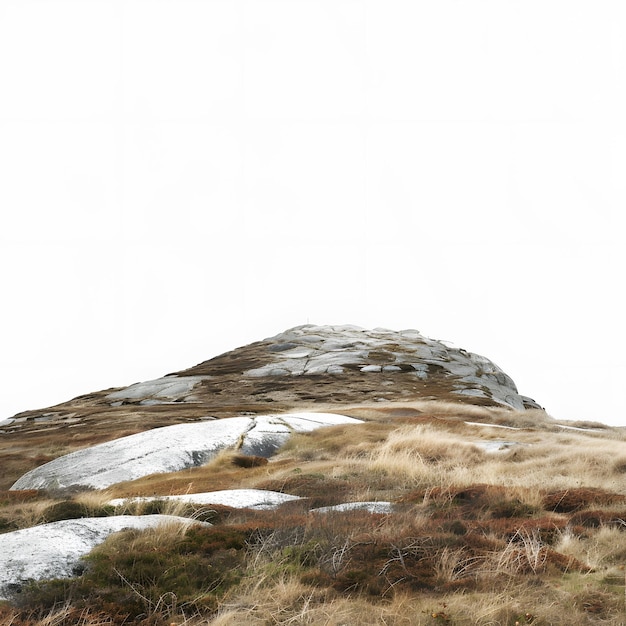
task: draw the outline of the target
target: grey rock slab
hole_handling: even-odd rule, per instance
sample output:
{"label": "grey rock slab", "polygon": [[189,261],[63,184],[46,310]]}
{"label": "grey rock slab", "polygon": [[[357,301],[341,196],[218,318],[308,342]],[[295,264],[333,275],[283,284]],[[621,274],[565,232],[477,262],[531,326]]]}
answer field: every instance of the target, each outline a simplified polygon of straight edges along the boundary
{"label": "grey rock slab", "polygon": [[304,343],[313,344],[322,343],[325,341],[324,337],[317,335],[309,335],[305,337],[298,337],[298,340]]}
{"label": "grey rock slab", "polygon": [[481,441],[479,442],[474,442],[474,446],[475,445],[483,450],[487,453],[494,454],[503,453],[508,451],[512,448],[522,445],[528,445],[513,441]]}
{"label": "grey rock slab", "polygon": [[466,396],[477,397],[488,397],[484,390],[476,388],[470,388],[468,389],[459,389],[452,392],[453,393]]}
{"label": "grey rock slab", "polygon": [[505,396],[504,403],[513,408],[520,411],[525,411],[525,406],[520,396],[516,394],[510,394]]}
{"label": "grey rock slab", "polygon": [[293,349],[298,347],[297,344],[291,343],[285,342],[287,343],[278,343],[270,345],[268,349],[271,352],[280,352]]}
{"label": "grey rock slab", "polygon": [[462,377],[469,377],[474,376],[477,372],[476,366],[470,363],[466,362],[461,363],[457,362],[450,362],[442,364],[443,367],[454,375]]}
{"label": "grey rock slab", "polygon": [[204,464],[223,449],[240,447],[243,453],[261,456],[269,456],[285,443],[292,432],[307,432],[326,425],[360,423],[360,420],[337,414],[323,413],[291,413],[260,416],[236,417],[162,427],[95,445],[58,458],[28,472],[15,482],[11,489],[47,489],[74,486],[102,489],[119,482],[132,480],[154,473],[172,472]]}
{"label": "grey rock slab", "polygon": [[540,404],[538,403],[533,399],[527,396],[522,395],[521,398],[524,405],[527,409],[537,409],[541,410],[542,408]]}
{"label": "grey rock slab", "polygon": [[311,512],[320,513],[343,512],[347,511],[362,510],[372,513],[381,514],[388,514],[393,512],[393,506],[391,502],[381,501],[368,501],[363,502],[356,502],[344,503],[336,505],[316,508],[311,510]]}
{"label": "grey rock slab", "polygon": [[403,337],[414,340],[421,340],[422,336],[420,332],[418,330],[412,329],[407,329],[399,331],[399,334]]}
{"label": "grey rock slab", "polygon": [[384,365],[382,369],[385,372],[393,372],[402,371],[402,368],[396,365]]}
{"label": "grey rock slab", "polygon": [[304,349],[306,348],[297,348],[284,353],[283,355],[288,357],[291,359],[304,359],[308,358],[315,353],[315,348]]}
{"label": "grey rock slab", "polygon": [[361,373],[362,372],[381,372],[382,368],[380,365],[367,365],[360,368]]}
{"label": "grey rock slab", "polygon": [[113,533],[126,529],[145,529],[168,523],[186,524],[197,523],[187,518],[165,515],[129,516],[125,515],[99,518],[88,518],[60,521],[6,533],[0,535],[0,599],[9,599],[27,581],[57,578],[71,577],[80,563],[80,559]]}
{"label": "grey rock slab", "polygon": [[136,383],[120,390],[107,394],[106,399],[112,402],[116,402],[126,400],[141,400],[145,401],[151,399],[157,400],[160,399],[174,401],[183,399],[190,394],[193,388],[203,380],[207,378],[206,376],[180,376],[172,375],[153,380]]}
{"label": "grey rock slab", "polygon": [[237,508],[248,508],[258,510],[270,510],[276,508],[284,503],[301,499],[297,496],[274,491],[258,489],[231,489],[209,492],[164,496],[120,498],[109,501],[112,506],[122,506],[136,503],[158,501],[189,503],[207,505],[222,505]]}

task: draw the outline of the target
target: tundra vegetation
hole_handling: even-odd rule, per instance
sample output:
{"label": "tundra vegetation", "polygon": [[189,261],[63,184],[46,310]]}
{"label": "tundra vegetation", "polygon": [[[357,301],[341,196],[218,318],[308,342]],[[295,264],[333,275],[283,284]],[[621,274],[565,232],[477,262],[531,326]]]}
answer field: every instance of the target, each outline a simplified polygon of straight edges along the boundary
{"label": "tundra vegetation", "polygon": [[[211,522],[213,526],[165,526],[144,531],[131,530],[112,535],[83,560],[80,575],[70,579],[39,581],[21,590],[14,601],[0,603],[0,623],[13,626],[116,625],[128,624],[213,626],[302,624],[338,626],[342,624],[428,625],[625,624],[626,506],[626,431],[593,423],[558,423],[540,410],[518,411],[434,401],[340,406],[341,413],[364,420],[363,424],[334,426],[295,436],[267,463],[249,463],[234,451],[225,451],[204,466],[169,474],[152,475],[98,492],[0,491],[0,533],[60,519],[120,514],[170,513]],[[272,489],[302,497],[269,512],[157,500],[114,508],[107,503],[113,498],[201,492],[234,488]],[[394,512],[379,515],[360,510],[319,513],[314,508],[358,501],[391,501]],[[31,466],[10,465],[16,477]]]}

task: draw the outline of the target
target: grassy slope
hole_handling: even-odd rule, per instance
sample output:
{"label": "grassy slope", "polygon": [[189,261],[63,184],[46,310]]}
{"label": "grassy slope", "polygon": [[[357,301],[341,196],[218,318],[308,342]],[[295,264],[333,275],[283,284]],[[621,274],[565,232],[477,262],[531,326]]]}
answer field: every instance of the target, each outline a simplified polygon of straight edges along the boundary
{"label": "grassy slope", "polygon": [[[340,412],[367,420],[363,425],[334,427],[293,437],[288,445],[264,467],[241,468],[228,452],[201,468],[148,477],[100,491],[73,495],[30,492],[1,492],[0,525],[5,530],[69,516],[112,513],[104,504],[111,497],[195,492],[238,487],[269,488],[305,497],[274,512],[235,511],[224,507],[181,507],[176,512],[214,521],[215,528],[182,533],[174,529],[114,535],[91,555],[82,578],[38,585],[20,595],[19,607],[3,605],[0,624],[94,624],[138,622],[156,624],[549,624],[625,624],[624,567],[626,552],[626,434],[623,429],[598,428],[591,432],[564,429],[540,411],[520,413],[438,401],[342,406]],[[389,500],[397,504],[392,515],[372,515],[361,512],[322,515],[308,512],[311,507],[358,500]],[[487,453],[480,444],[505,440],[519,442],[507,451]],[[150,506],[149,513],[164,507],[158,503]]]}

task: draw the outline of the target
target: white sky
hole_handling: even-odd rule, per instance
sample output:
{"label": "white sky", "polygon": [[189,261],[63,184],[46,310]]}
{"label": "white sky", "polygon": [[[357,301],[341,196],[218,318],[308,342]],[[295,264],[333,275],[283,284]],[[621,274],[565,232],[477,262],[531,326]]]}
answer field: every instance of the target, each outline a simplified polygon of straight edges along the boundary
{"label": "white sky", "polygon": [[626,4],[621,0],[459,1],[269,0],[0,0],[0,419],[26,409],[44,407],[87,392],[154,378],[305,322],[411,328],[491,358],[514,378],[521,392],[537,399],[554,417],[626,425],[623,393],[625,376],[624,227],[626,188]]}

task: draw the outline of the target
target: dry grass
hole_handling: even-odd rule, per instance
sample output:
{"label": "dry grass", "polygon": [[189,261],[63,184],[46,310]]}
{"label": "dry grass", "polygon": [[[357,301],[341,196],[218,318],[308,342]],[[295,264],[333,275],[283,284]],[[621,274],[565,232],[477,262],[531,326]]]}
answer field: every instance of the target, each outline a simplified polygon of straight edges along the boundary
{"label": "dry grass", "polygon": [[472,421],[518,428],[531,428],[535,430],[553,430],[558,423],[546,413],[540,410],[515,411],[509,408],[490,406],[479,406],[472,404],[431,400],[405,401],[382,405],[374,403],[347,407],[345,411],[341,409],[345,414],[369,421],[394,421],[413,420],[430,422],[435,421],[457,422]]}
{"label": "dry grass", "polygon": [[[254,588],[234,599],[225,599],[215,616],[208,618],[195,615],[181,616],[170,622],[179,626],[257,626],[277,625],[344,626],[351,623],[369,626],[433,626],[439,624],[457,624],[461,626],[510,626],[525,624],[583,626],[598,624],[617,626],[624,623],[623,610],[607,593],[583,587],[576,593],[528,584],[480,593],[422,594],[398,593],[384,603],[371,601],[366,597],[348,597],[334,596],[288,579],[262,589]],[[68,606],[57,609],[39,621],[37,626],[57,626],[64,624],[87,626],[106,626],[116,623],[104,617],[87,611],[77,612]],[[0,615],[2,626],[26,626],[17,614]]]}
{"label": "dry grass", "polygon": [[44,496],[33,501],[16,504],[8,504],[0,509],[0,516],[5,520],[4,529],[6,531],[30,527],[40,523],[44,520],[44,513],[46,509],[54,504],[55,500]]}
{"label": "dry grass", "polygon": [[493,430],[469,428],[456,432],[436,428],[433,424],[398,428],[391,433],[383,444],[375,447],[371,454],[371,468],[394,475],[400,481],[406,481],[417,486],[421,484],[468,484],[477,483],[500,484],[513,488],[533,486],[546,489],[568,489],[582,486],[608,488],[626,494],[626,476],[623,471],[624,438],[605,438],[585,433],[539,433],[530,430],[516,431],[503,437],[501,432],[498,438],[517,442],[505,452],[489,453],[480,448],[480,443],[496,440]]}
{"label": "dry grass", "polygon": [[[113,538],[97,552],[101,563],[112,562],[126,552],[135,555],[124,581],[106,578],[90,589],[87,577],[70,588],[73,602],[50,605],[34,596],[28,609],[1,607],[0,624],[19,626],[120,624],[127,606],[143,604],[132,589],[145,594],[144,615],[124,623],[197,625],[282,624],[472,624],[476,625],[555,624],[625,624],[624,567],[626,560],[626,431],[585,424],[592,432],[564,429],[542,411],[517,412],[499,408],[431,402],[405,402],[342,407],[341,412],[368,420],[359,426],[337,426],[296,436],[264,466],[247,462],[226,451],[201,468],[157,475],[111,487],[105,492],[8,494],[0,502],[4,531],[41,522],[48,515],[84,511],[86,515],[102,514],[109,499],[123,496],[166,495],[240,487],[266,488],[302,496],[303,500],[287,503],[276,512],[235,511],[215,506],[214,534],[186,536],[179,526]],[[169,565],[177,571],[176,585],[183,585],[185,564],[222,569],[227,583],[205,601],[174,602],[172,594],[182,597],[182,589],[169,588],[166,578],[156,576],[153,588],[143,578],[132,580],[133,567],[149,562],[155,552],[164,573]],[[393,515],[375,515],[359,512],[324,515],[307,513],[312,507],[358,500],[389,500],[397,504]],[[130,505],[124,513],[160,512],[190,516],[198,513],[187,504],[163,502]],[[501,441],[516,442],[505,450],[490,453],[485,446]]]}
{"label": "dry grass", "polygon": [[373,448],[370,454],[369,465],[373,472],[380,472],[394,477],[395,481],[414,487],[425,485],[441,486],[459,482],[451,479],[452,475],[469,473],[485,460],[485,454],[476,446],[468,442],[465,437],[439,430],[432,426],[421,425],[416,427],[404,426],[391,432],[384,443]]}
{"label": "dry grass", "polygon": [[261,465],[257,465],[250,467],[243,467],[237,463],[238,454],[230,449],[222,452],[212,459],[205,465],[171,473],[154,474],[131,481],[117,484],[108,489],[114,498],[137,496],[175,495],[233,488],[233,486],[240,488],[253,487],[255,482],[266,478],[271,472],[273,468]]}
{"label": "dry grass", "polygon": [[[523,624],[567,624],[571,626],[591,624],[624,624],[620,604],[602,595],[587,591],[578,603],[570,592],[523,583],[499,591],[495,590],[478,593],[454,593],[441,595],[397,593],[385,603],[377,603],[362,597],[330,597],[293,582],[266,589],[263,594],[256,593],[223,606],[216,617],[205,623],[214,626],[242,626],[250,624],[304,624],[334,626],[349,624],[404,626],[429,626],[446,623],[472,626],[493,626]],[[568,610],[564,616],[564,606]]]}
{"label": "dry grass", "polygon": [[596,570],[604,568],[610,569],[614,567],[619,567],[623,569],[626,562],[626,533],[623,527],[612,527],[602,526],[593,532],[585,533],[576,533],[572,528],[567,528],[560,534],[558,542],[555,546],[556,550],[563,554],[571,556],[588,565],[590,569]]}

